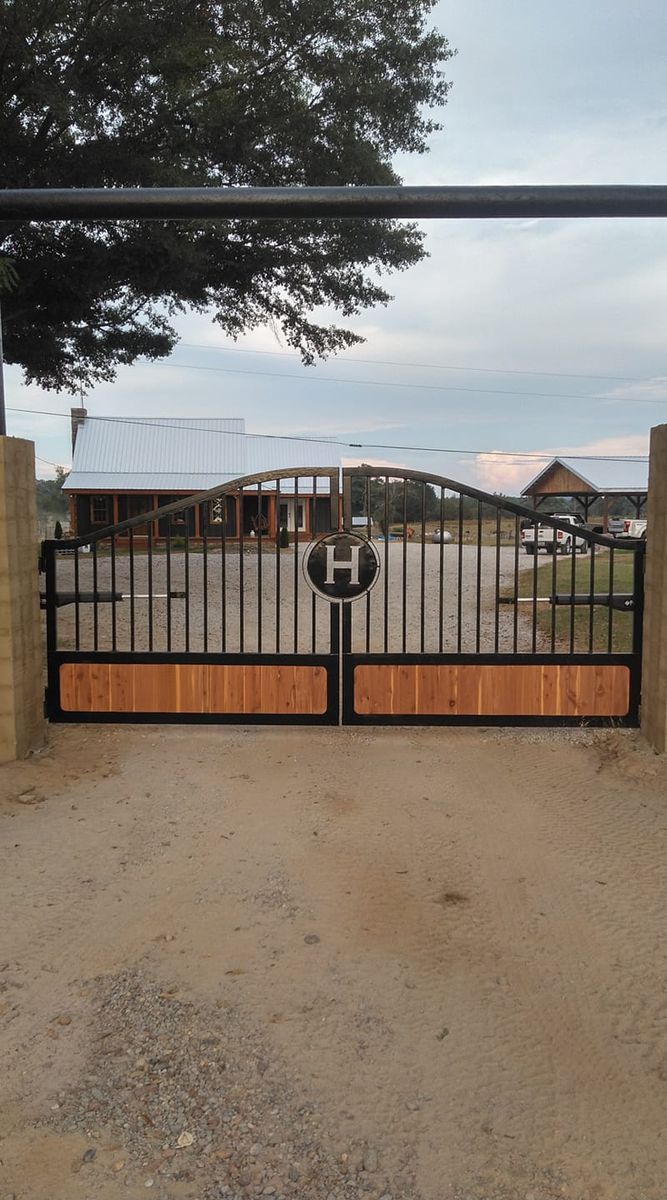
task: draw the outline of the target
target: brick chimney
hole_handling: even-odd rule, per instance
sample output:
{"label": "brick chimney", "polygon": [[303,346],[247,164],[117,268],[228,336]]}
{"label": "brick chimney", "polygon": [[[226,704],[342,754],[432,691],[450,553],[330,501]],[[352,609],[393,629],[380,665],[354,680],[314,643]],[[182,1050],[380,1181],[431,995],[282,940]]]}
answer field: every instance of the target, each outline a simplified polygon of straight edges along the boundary
{"label": "brick chimney", "polygon": [[78,429],[83,423],[87,416],[87,411],[84,407],[71,408],[71,430],[72,450],[74,451]]}

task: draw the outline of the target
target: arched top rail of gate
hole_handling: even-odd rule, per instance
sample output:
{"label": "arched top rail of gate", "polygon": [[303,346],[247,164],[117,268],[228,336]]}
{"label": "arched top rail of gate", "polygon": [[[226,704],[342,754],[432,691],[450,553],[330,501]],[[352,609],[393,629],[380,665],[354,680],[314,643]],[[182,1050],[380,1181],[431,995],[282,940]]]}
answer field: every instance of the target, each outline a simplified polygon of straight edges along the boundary
{"label": "arched top rail of gate", "polygon": [[[572,534],[572,525],[499,494],[487,493],[471,485],[432,473],[406,468],[361,464],[357,466],[342,468],[343,479],[362,478],[396,481],[415,482],[441,489],[445,492],[453,492],[483,504],[512,514],[517,517],[541,524],[568,534]],[[582,526],[577,528],[577,535],[588,543],[607,547],[618,548],[618,541],[614,537],[597,533]],[[626,549],[644,549],[644,543],[634,539],[625,539],[623,544]]]}

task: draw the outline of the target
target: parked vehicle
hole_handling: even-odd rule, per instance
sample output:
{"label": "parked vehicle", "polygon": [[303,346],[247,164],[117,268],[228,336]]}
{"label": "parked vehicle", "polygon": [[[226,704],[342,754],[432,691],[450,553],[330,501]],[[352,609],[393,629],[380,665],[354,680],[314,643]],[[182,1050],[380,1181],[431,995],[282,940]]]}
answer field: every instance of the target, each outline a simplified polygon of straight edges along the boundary
{"label": "parked vehicle", "polygon": [[586,554],[588,550],[588,544],[586,540],[577,536],[576,531],[577,527],[586,527],[583,518],[577,514],[568,513],[562,514],[555,513],[554,518],[565,523],[572,525],[573,529],[571,535],[563,530],[555,530],[550,525],[546,525],[539,521],[533,524],[526,523],[525,527],[521,529],[521,541],[526,554],[533,555],[541,549],[550,554],[570,554],[574,545],[576,551],[582,554]]}
{"label": "parked vehicle", "polygon": [[625,531],[625,518],[608,518],[607,533],[612,536],[622,536]]}
{"label": "parked vehicle", "polygon": [[609,517],[607,524],[607,528],[605,532],[603,520],[598,519],[593,522],[589,522],[586,527],[590,529],[593,533],[606,534],[609,536],[620,537],[624,536],[625,518],[617,518]]}
{"label": "parked vehicle", "polygon": [[646,540],[646,535],[647,521],[644,517],[643,519],[626,519],[624,522],[624,529],[623,536],[628,538]]}

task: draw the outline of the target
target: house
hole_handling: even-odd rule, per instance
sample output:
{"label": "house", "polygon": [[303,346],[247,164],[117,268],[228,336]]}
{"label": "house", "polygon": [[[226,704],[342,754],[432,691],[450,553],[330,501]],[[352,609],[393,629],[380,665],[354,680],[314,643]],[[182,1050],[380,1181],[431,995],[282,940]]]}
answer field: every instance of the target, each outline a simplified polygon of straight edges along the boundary
{"label": "house", "polygon": [[521,497],[530,499],[534,508],[552,512],[563,506],[558,503],[564,499],[575,500],[587,522],[593,507],[600,512],[606,529],[609,514],[617,512],[621,515],[633,515],[638,518],[645,508],[648,492],[648,462],[595,461],[594,465],[595,483],[584,476],[579,469],[579,463],[558,457],[552,459],[521,492]]}
{"label": "house", "polygon": [[[84,408],[71,409],[73,456],[72,469],[63,486],[70,503],[70,525],[73,536],[84,536],[175,501],[248,475],[288,468],[339,468],[340,452],[335,441],[280,438],[246,433],[244,418],[159,418],[90,416]],[[186,535],[195,539],[264,535],[273,538],[283,526],[302,540],[330,529],[329,479],[302,476],[280,480],[279,493],[274,479],[262,484],[261,502],[257,487],[223,496],[152,523],[151,534],[155,540]],[[134,533],[147,536],[147,526],[140,526]]]}

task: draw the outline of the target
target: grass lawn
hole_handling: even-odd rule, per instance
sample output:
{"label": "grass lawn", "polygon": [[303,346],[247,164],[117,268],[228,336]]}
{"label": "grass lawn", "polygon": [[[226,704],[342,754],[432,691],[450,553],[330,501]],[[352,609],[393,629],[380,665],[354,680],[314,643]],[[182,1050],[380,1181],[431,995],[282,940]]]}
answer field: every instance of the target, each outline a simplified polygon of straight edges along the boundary
{"label": "grass lawn", "polygon": [[[632,613],[625,613],[602,606],[594,606],[591,624],[591,606],[553,606],[543,603],[537,606],[538,629],[550,643],[552,636],[552,623],[555,617],[555,649],[567,652],[588,652],[591,647],[595,651],[605,653],[611,648],[616,653],[629,653],[632,649]],[[572,590],[572,560],[570,556],[556,559],[556,586],[554,590],[554,558],[540,556],[537,571],[536,596],[551,596],[553,592],[570,594]],[[619,549],[613,553],[613,594],[633,594],[633,552]],[[610,556],[606,549],[596,548],[594,556],[593,590],[595,594],[606,594],[609,590]],[[591,590],[591,570],[592,554],[576,556],[575,593],[588,595]],[[533,598],[534,574],[533,569],[520,572],[519,596]],[[532,605],[521,604],[522,620],[532,621]],[[574,612],[573,631],[571,621]]]}

